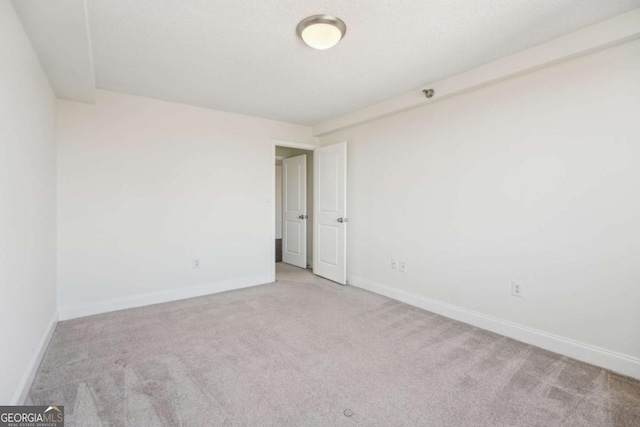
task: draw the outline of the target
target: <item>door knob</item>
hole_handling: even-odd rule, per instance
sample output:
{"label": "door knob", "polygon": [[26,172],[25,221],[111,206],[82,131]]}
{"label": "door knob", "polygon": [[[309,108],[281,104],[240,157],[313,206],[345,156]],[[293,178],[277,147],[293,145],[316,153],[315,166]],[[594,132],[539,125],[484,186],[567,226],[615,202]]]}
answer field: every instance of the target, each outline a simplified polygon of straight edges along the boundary
{"label": "door knob", "polygon": [[306,215],[299,215],[298,218],[301,219],[306,219],[309,217]]}
{"label": "door knob", "polygon": [[341,223],[346,222],[348,222],[348,219],[346,218],[338,218],[338,220],[337,221]]}

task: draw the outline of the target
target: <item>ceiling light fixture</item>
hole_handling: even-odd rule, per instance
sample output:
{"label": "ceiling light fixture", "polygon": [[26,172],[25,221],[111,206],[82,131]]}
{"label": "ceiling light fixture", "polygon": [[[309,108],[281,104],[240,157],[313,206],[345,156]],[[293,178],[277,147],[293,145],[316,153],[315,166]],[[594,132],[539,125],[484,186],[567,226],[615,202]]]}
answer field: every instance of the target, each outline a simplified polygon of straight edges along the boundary
{"label": "ceiling light fixture", "polygon": [[302,20],[296,27],[296,31],[299,37],[309,46],[318,50],[325,50],[334,46],[343,38],[346,33],[346,25],[343,21],[336,17],[322,14],[308,17]]}

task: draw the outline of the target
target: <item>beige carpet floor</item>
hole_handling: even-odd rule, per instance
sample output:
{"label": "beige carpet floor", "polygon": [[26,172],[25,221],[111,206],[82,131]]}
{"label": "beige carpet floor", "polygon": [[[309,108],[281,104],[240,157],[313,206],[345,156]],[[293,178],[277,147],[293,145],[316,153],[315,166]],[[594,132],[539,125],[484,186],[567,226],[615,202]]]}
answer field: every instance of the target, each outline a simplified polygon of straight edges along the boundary
{"label": "beige carpet floor", "polygon": [[296,268],[279,263],[277,283],[225,293],[60,322],[30,392],[28,404],[64,404],[68,426],[352,426],[640,426],[640,382],[352,287],[343,287]]}

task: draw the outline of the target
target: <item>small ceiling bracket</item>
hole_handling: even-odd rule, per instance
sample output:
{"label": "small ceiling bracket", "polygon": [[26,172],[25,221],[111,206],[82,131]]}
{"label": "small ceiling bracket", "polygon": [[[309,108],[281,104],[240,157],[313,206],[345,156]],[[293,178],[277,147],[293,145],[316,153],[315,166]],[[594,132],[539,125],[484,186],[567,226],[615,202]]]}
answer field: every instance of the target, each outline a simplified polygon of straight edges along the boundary
{"label": "small ceiling bracket", "polygon": [[427,98],[432,98],[434,95],[434,90],[432,89],[424,89],[422,91],[426,97]]}

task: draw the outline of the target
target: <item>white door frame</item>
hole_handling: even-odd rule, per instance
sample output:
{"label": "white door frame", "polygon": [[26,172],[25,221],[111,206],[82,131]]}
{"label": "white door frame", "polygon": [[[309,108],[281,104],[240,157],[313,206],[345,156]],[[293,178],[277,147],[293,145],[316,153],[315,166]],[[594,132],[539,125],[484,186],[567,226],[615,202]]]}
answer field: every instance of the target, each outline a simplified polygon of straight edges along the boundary
{"label": "white door frame", "polygon": [[276,228],[275,222],[276,218],[275,191],[275,171],[276,147],[280,147],[293,148],[314,151],[317,147],[316,145],[283,140],[273,139],[272,142],[272,151],[270,159],[271,181],[271,196],[270,200],[271,206],[271,238],[269,244],[269,252],[270,256],[269,261],[271,268],[271,282],[275,282],[276,278],[275,263],[275,250]]}

